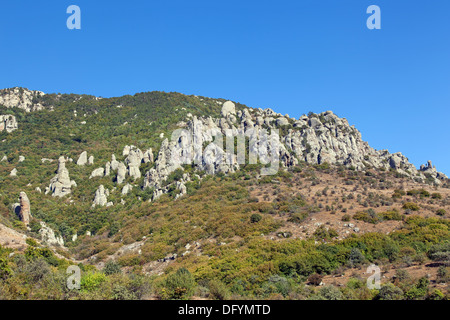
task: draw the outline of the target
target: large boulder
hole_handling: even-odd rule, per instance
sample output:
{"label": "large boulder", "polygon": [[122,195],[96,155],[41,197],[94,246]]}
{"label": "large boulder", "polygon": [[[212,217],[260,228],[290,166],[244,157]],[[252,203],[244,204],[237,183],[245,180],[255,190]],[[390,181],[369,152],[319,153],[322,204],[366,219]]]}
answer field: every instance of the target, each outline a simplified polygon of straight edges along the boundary
{"label": "large boulder", "polygon": [[133,186],[131,184],[127,184],[123,187],[122,191],[122,195],[126,195],[127,194],[132,190]]}
{"label": "large boulder", "polygon": [[289,124],[288,118],[287,120],[285,117],[279,117],[281,118],[277,118],[276,121],[276,125],[279,126],[284,126]]}
{"label": "large boulder", "polygon": [[46,192],[46,195],[48,192],[52,192],[52,196],[63,197],[71,193],[71,188],[77,186],[74,180],[70,180],[69,173],[65,165],[67,160],[62,156],[58,159],[58,167],[56,176],[50,180],[50,184]]}
{"label": "large boulder", "polygon": [[54,231],[43,222],[40,222],[41,226],[39,233],[41,235],[42,241],[49,245],[58,246],[64,246],[64,241],[62,237],[61,236],[57,237]]}
{"label": "large boulder", "polygon": [[122,184],[125,179],[127,171],[127,169],[124,163],[123,162],[119,162],[117,172],[117,179],[116,179],[118,184]]}
{"label": "large boulder", "polygon": [[77,165],[82,166],[86,165],[88,161],[87,154],[87,152],[85,151],[83,152],[82,152],[78,160],[77,161]]}
{"label": "large boulder", "polygon": [[235,105],[234,103],[230,101],[226,101],[223,105],[222,108],[221,113],[224,118],[227,118],[228,115],[236,115]]}
{"label": "large boulder", "polygon": [[19,217],[22,222],[26,225],[28,226],[30,222],[31,217],[30,202],[25,192],[20,192],[20,198],[19,196],[20,204],[20,208]]}
{"label": "large boulder", "polygon": [[100,185],[95,194],[95,198],[94,198],[92,207],[99,206],[103,206],[107,205],[108,201],[107,200],[107,196],[109,196],[109,191],[106,189],[105,189],[103,185]]}
{"label": "large boulder", "polygon": [[90,175],[89,179],[96,177],[103,177],[104,175],[105,169],[101,167],[99,168],[98,168],[92,171],[91,175]]}
{"label": "large boulder", "polygon": [[141,177],[141,173],[139,169],[141,163],[143,159],[143,154],[141,150],[133,147],[129,150],[127,158],[126,157],[125,162],[128,166],[128,174],[135,180],[140,178]]}

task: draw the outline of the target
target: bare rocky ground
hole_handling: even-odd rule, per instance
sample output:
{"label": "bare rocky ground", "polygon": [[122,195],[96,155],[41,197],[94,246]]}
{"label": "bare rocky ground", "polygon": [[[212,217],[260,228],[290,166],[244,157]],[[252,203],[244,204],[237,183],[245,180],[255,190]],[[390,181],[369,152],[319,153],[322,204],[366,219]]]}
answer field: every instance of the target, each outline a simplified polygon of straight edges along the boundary
{"label": "bare rocky ground", "polygon": [[0,224],[0,244],[1,246],[11,248],[17,250],[22,250],[27,247],[26,240],[27,236],[12,229],[2,224]]}
{"label": "bare rocky ground", "polygon": [[[319,226],[324,225],[337,231],[339,235],[336,239],[343,239],[355,233],[377,232],[387,234],[403,226],[403,221],[384,221],[374,224],[352,219],[353,215],[359,212],[366,211],[371,208],[377,213],[385,212],[395,209],[407,218],[406,210],[402,208],[404,203],[409,202],[419,204],[420,210],[409,213],[423,217],[438,217],[436,213],[438,209],[443,209],[447,212],[444,218],[448,218],[450,210],[450,189],[416,182],[408,178],[396,178],[388,175],[382,178],[383,182],[370,183],[362,180],[350,180],[346,177],[340,177],[334,172],[327,173],[314,171],[314,179],[307,173],[296,173],[291,181],[252,187],[250,191],[252,197],[258,198],[259,202],[272,202],[280,195],[288,195],[301,194],[307,203],[317,206],[317,212],[313,212],[306,220],[299,224],[288,221],[288,215],[277,215],[273,217],[283,222],[283,231],[291,233],[293,238],[305,239],[311,236]],[[432,194],[437,192],[441,195],[442,199],[433,199],[429,197],[410,196],[406,195],[397,200],[392,197],[396,189],[405,191],[423,189]],[[277,235],[278,231],[265,236],[275,240],[282,240]],[[342,221],[345,215],[350,215],[350,221]],[[353,184],[348,186],[349,180]]]}
{"label": "bare rocky ground", "polygon": [[[438,267],[433,264],[415,264],[411,266],[393,265],[387,265],[382,268],[381,273],[381,285],[390,282],[396,282],[395,278],[397,270],[403,270],[407,272],[412,279],[418,279],[422,277],[425,277],[429,279],[431,288],[440,290],[444,292],[450,290],[448,283],[440,282],[438,281],[437,273]],[[365,282],[372,273],[367,273],[367,266],[359,268],[350,268],[341,273],[323,277],[322,281],[322,285],[345,286],[348,281],[352,278],[360,279]]]}

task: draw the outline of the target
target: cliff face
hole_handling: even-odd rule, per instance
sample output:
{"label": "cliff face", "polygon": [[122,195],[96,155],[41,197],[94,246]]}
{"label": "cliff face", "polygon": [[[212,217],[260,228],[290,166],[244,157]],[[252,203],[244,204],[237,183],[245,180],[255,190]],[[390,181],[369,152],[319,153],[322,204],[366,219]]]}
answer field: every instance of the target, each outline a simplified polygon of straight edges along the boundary
{"label": "cliff face", "polygon": [[0,105],[3,105],[7,108],[17,108],[22,109],[28,112],[43,110],[44,106],[40,103],[35,100],[46,95],[40,91],[32,91],[27,89],[15,87],[15,88],[4,89],[0,90]]}
{"label": "cliff face", "polygon": [[[325,163],[343,165],[360,170],[369,169],[394,170],[419,182],[424,182],[428,178],[439,184],[448,177],[438,171],[429,163],[418,171],[401,152],[392,154],[385,150],[376,150],[370,147],[368,143],[362,140],[360,132],[344,118],[339,118],[329,110],[319,114],[304,115],[297,120],[277,113],[270,109],[245,109],[235,112],[235,105],[229,101],[223,105],[221,118],[188,116],[187,123],[182,124],[184,131],[177,139],[164,139],[156,161],[156,166],[146,173],[144,187],[155,187],[154,199],[168,190],[161,186],[170,173],[181,167],[183,156],[191,154],[193,162],[198,170],[212,174],[233,172],[240,169],[236,154],[228,152],[226,148],[221,147],[222,143],[214,144],[217,135],[224,137],[241,135],[250,138],[249,150],[258,153],[263,149],[265,154],[270,154],[271,141],[264,145],[263,130],[277,129],[280,134],[275,136],[276,140],[280,142],[278,146],[278,158],[282,167],[292,167],[303,161],[312,164],[320,164]],[[252,145],[251,137],[256,137]],[[202,148],[208,144],[208,148]]]}
{"label": "cliff face", "polygon": [[13,131],[18,129],[18,124],[15,116],[11,115],[0,115],[0,132],[3,131],[5,131],[9,133]]}
{"label": "cliff face", "polygon": [[[196,105],[191,111],[200,111],[195,115],[186,111],[177,125],[181,133],[174,131],[171,137],[163,139],[153,160],[153,150],[147,146],[142,150],[133,146],[125,146],[123,153],[124,159],[117,161],[113,153],[109,162],[93,171],[90,178],[116,175],[114,183],[121,185],[129,175],[134,182],[144,176],[141,187],[154,189],[152,200],[174,188],[165,183],[170,174],[178,169],[183,170],[183,165],[192,164],[197,171],[186,173],[177,182],[175,187],[179,190],[181,195],[185,194],[185,183],[196,177],[198,173],[215,174],[225,174],[235,172],[244,164],[249,162],[251,153],[257,156],[261,163],[268,164],[273,154],[272,150],[276,150],[277,165],[286,168],[294,167],[301,161],[311,164],[329,164],[342,165],[359,170],[373,169],[382,170],[391,170],[420,182],[430,181],[440,185],[448,177],[437,171],[430,161],[418,169],[401,153],[392,154],[385,150],[375,150],[366,142],[362,140],[361,133],[344,118],[337,117],[332,111],[315,114],[302,115],[298,120],[269,109],[251,108],[228,101],[222,101],[194,96],[172,95],[163,96],[164,102],[170,101],[174,97],[179,98],[179,104]],[[44,101],[45,93],[18,88],[0,90],[0,104],[8,108],[19,108],[29,112],[44,110],[53,110],[53,107],[43,107],[49,103],[65,108],[73,114],[73,120],[78,116],[75,107],[82,96],[72,96],[66,97],[47,95]],[[76,183],[69,179],[63,156],[59,162],[58,175],[52,179],[46,192],[61,197],[69,194]],[[115,99],[130,105],[144,103],[154,109],[155,99],[150,95],[138,94],[133,97],[104,99],[108,103],[114,104],[114,113],[124,106],[115,104]],[[90,97],[77,105],[83,112],[83,118],[89,119],[90,115],[105,112],[97,105],[100,98]],[[247,139],[246,159],[243,163],[233,148],[228,148],[227,137]],[[14,116],[0,116],[0,130],[12,131],[17,129],[17,122]],[[207,101],[213,103],[213,108],[201,110],[197,105],[206,105]],[[78,162],[81,167],[86,164],[87,154],[82,154]],[[141,169],[141,163],[156,162],[150,169]],[[133,121],[139,121],[136,109],[132,109]],[[92,120],[91,126],[99,125],[100,118]],[[86,105],[90,105],[92,110],[86,111]],[[88,163],[93,164],[92,155]],[[148,115],[144,112],[140,117]],[[86,121],[80,123],[85,125]]]}

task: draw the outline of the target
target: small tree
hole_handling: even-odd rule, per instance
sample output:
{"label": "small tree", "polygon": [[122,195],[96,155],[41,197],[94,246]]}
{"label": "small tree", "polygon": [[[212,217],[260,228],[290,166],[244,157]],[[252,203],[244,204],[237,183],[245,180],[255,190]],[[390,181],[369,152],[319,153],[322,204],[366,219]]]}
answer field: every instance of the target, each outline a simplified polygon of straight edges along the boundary
{"label": "small tree", "polygon": [[256,214],[252,214],[250,218],[251,223],[255,223],[259,222],[262,218],[262,216],[258,214],[254,213]]}
{"label": "small tree", "polygon": [[344,297],[342,293],[337,287],[330,285],[328,286],[322,287],[319,292],[320,296],[327,300],[343,300]]}
{"label": "small tree", "polygon": [[164,284],[167,291],[168,297],[170,299],[186,299],[192,296],[195,285],[195,281],[191,273],[185,268],[179,268],[177,272],[168,276]]}
{"label": "small tree", "polygon": [[316,273],[309,275],[308,279],[308,283],[309,283],[316,286],[320,285],[320,284],[322,281],[322,276]]}
{"label": "small tree", "polygon": [[380,300],[402,300],[404,296],[403,295],[403,291],[399,288],[389,283],[383,286],[382,286],[379,292],[378,297]]}
{"label": "small tree", "polygon": [[109,260],[105,265],[103,269],[104,274],[107,275],[116,274],[121,273],[121,268],[120,264],[112,260]]}
{"label": "small tree", "polygon": [[365,257],[364,256],[358,248],[352,248],[352,249],[349,255],[349,263],[353,266],[357,266],[361,264],[365,261]]}

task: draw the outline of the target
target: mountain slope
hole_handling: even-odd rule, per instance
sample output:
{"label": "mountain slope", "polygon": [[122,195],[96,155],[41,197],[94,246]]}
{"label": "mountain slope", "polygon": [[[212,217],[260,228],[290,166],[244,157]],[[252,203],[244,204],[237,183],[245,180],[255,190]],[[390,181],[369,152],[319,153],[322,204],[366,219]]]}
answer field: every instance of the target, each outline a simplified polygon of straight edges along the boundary
{"label": "mountain slope", "polygon": [[[426,254],[433,260],[431,249],[449,240],[447,213],[450,209],[449,180],[429,163],[418,170],[401,153],[391,154],[385,150],[377,151],[364,142],[358,130],[329,111],[293,119],[270,110],[254,109],[224,100],[170,93],[155,92],[105,99],[83,95],[46,94],[21,88],[0,90],[0,115],[14,116],[18,128],[0,133],[0,222],[31,237],[41,239],[44,221],[64,242],[64,248],[53,248],[59,254],[102,268],[107,260],[117,260],[124,270],[159,276],[153,285],[158,286],[179,267],[188,268],[197,280],[219,281],[235,294],[267,297],[266,288],[274,275],[283,276],[291,284],[314,273],[328,274],[341,267],[352,267],[348,263],[354,248],[360,250],[365,263],[387,259],[390,263]],[[19,193],[25,191],[30,200],[32,217],[29,227],[20,222],[15,210]],[[276,144],[280,168],[272,175],[261,174],[270,164],[263,161]],[[245,141],[246,161],[242,163],[234,151],[239,146],[238,135]],[[214,136],[232,137],[232,152],[227,148],[226,139],[218,143]],[[264,130],[278,133],[264,145]],[[251,164],[249,154],[262,152],[263,157]],[[181,129],[183,133],[172,140],[172,133]],[[191,162],[180,161],[187,154],[192,156]],[[196,139],[189,144],[188,135]]]}

